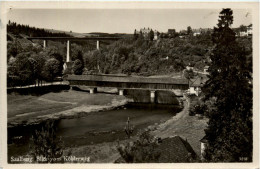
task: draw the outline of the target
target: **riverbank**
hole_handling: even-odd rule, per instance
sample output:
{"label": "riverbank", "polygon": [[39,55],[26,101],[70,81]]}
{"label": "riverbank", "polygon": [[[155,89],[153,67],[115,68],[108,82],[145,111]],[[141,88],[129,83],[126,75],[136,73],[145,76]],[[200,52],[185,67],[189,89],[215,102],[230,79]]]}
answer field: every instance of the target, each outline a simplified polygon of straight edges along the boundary
{"label": "riverbank", "polygon": [[[81,157],[86,155],[91,156],[91,162],[113,162],[119,155],[116,148],[117,144],[117,141],[123,142],[128,140],[124,130],[127,118],[131,118],[131,123],[134,127],[133,137],[139,130],[143,130],[148,126],[157,123],[162,123],[180,111],[179,107],[175,106],[139,103],[130,103],[112,110],[102,111],[84,114],[79,118],[69,118],[58,120],[56,120],[55,126],[57,129],[56,133],[59,138],[62,138],[64,151],[64,155],[69,155],[71,150],[73,156]],[[77,103],[76,100],[81,100],[86,101],[94,107],[102,101],[104,105],[110,99],[116,97],[118,100],[118,95],[112,95],[108,96],[103,94],[91,94],[81,91],[80,94],[76,91],[69,92],[51,93],[40,96],[28,96],[11,95],[9,98],[13,105],[16,109],[9,112],[9,116],[24,118],[27,116],[28,118],[46,116],[57,116],[61,113],[41,115],[32,113],[28,114],[28,111],[32,112],[39,108],[37,103],[41,103],[42,111],[53,104],[60,107],[66,104],[72,104],[77,107],[71,109],[62,111],[63,114],[70,116],[71,110],[78,111],[84,107],[86,103]],[[28,126],[8,128],[8,151],[9,159],[13,156],[23,156],[28,155],[30,144],[31,133],[40,128],[44,124]],[[105,106],[114,105],[112,100]],[[125,101],[124,96],[121,96],[123,101]],[[99,99],[101,95],[103,99]],[[47,101],[50,105],[46,105]],[[64,99],[67,97],[71,99]],[[76,106],[81,104],[83,106]],[[14,111],[19,109],[19,111]]]}
{"label": "riverbank", "polygon": [[204,137],[205,133],[204,130],[206,129],[208,120],[206,117],[202,118],[199,118],[195,116],[189,116],[189,110],[188,112],[189,107],[187,102],[184,102],[184,107],[182,111],[178,113],[170,119],[163,123],[152,127],[153,132],[152,130],[151,134],[157,137],[165,138],[170,137],[179,136],[188,141],[198,156],[199,154],[200,156],[200,140]]}
{"label": "riverbank", "polygon": [[[54,93],[48,93],[40,96],[24,95],[18,95],[12,94],[8,95],[8,126],[28,125],[40,122],[49,119],[69,118],[82,117],[86,115],[92,119],[90,112],[98,112],[91,115],[95,116],[101,111],[113,109],[119,106],[121,106],[127,103],[127,98],[123,96],[119,96],[115,94],[108,94],[100,93],[92,95],[87,92],[71,90]],[[163,121],[153,122],[145,129],[149,129],[154,136],[164,138],[178,135],[187,140],[198,155],[200,154],[200,144],[199,140],[204,136],[204,130],[206,126],[207,119],[198,119],[197,117],[188,115],[188,106],[185,101],[183,110],[176,114],[170,116]],[[119,141],[114,141],[102,142],[94,144],[83,145],[65,146],[67,147],[64,151],[64,155],[70,155],[80,157],[90,156],[90,161],[94,163],[113,163],[120,156],[117,150],[117,144],[124,144],[130,140],[124,139]],[[116,121],[124,122],[125,118],[120,120],[114,120],[113,116],[108,113],[105,115],[112,118],[105,118],[111,121],[99,120],[101,127],[103,122],[107,124]],[[149,118],[155,118],[152,115],[144,119],[150,121]],[[80,135],[82,142],[87,141]],[[116,127],[120,129],[124,127],[122,124],[121,127]],[[86,138],[90,140],[89,134]],[[115,131],[109,131],[115,134]],[[66,139],[71,138],[68,135]],[[135,135],[132,139],[136,139]],[[115,116],[120,118],[120,115]],[[67,136],[69,133],[65,132]],[[113,134],[108,136],[112,137]]]}
{"label": "riverbank", "polygon": [[65,91],[60,92],[56,93],[52,92],[38,96],[13,94],[8,94],[7,98],[8,102],[8,127],[23,126],[37,124],[42,122],[48,119],[52,119],[71,118],[83,116],[91,112],[95,112],[113,109],[120,106],[125,105],[128,101],[127,97],[121,96],[101,93],[92,95],[87,92],[77,91],[71,90]]}
{"label": "riverbank", "polygon": [[[163,138],[172,137],[177,135],[188,141],[198,156],[200,155],[200,140],[204,135],[204,129],[206,128],[208,119],[204,118],[205,119],[200,119],[195,116],[189,116],[188,111],[188,106],[187,102],[184,102],[184,107],[182,111],[173,116],[168,120],[164,122],[160,123],[156,123],[150,126],[145,130],[149,130],[152,135]],[[131,140],[122,140],[117,142],[108,142],[99,144],[82,146],[77,147],[69,148],[64,151],[64,155],[70,154],[77,157],[81,157],[89,154],[91,164],[92,163],[114,163],[120,156],[117,150],[117,145],[121,144],[125,144]],[[130,139],[133,140],[137,139],[137,135]]]}

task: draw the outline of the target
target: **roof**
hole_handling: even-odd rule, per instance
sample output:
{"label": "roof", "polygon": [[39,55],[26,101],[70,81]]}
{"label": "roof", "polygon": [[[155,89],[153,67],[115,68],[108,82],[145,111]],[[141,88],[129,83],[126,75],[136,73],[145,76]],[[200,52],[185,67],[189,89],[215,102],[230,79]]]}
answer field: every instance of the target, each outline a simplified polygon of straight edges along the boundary
{"label": "roof", "polygon": [[199,141],[203,143],[208,143],[208,137],[206,135]]}
{"label": "roof", "polygon": [[170,138],[166,138],[161,141],[163,142],[159,144],[158,148],[161,153],[159,158],[159,162],[162,163],[181,162],[189,162],[190,157],[191,158],[195,159],[197,155],[196,154],[189,143],[183,139],[179,136],[177,136]]}
{"label": "roof", "polygon": [[104,75],[69,75],[68,78],[69,81],[99,81],[106,82],[131,83],[144,83],[169,84],[184,85],[188,85],[188,80],[183,78],[184,79],[170,78],[157,78],[141,77],[137,77],[125,76],[127,77],[121,76],[114,76],[108,75],[110,76]]}
{"label": "roof", "polygon": [[207,77],[203,77],[202,75],[200,76],[195,79],[191,79],[190,82],[191,80],[190,86],[193,87],[202,87],[200,86],[204,85],[208,78]]}
{"label": "roof", "polygon": [[168,33],[175,33],[177,31],[174,29],[168,29]]}
{"label": "roof", "polygon": [[[177,163],[192,162],[189,160],[198,158],[197,157],[197,155],[192,148],[188,142],[183,139],[179,136],[173,136],[175,137],[166,138],[161,140],[158,144],[155,149],[155,153],[156,152],[160,153],[158,161],[155,162],[162,163]],[[125,162],[123,158],[121,157],[114,162],[119,163],[123,163]],[[155,143],[151,144],[149,146],[153,147]],[[152,149],[155,147],[151,148]]]}

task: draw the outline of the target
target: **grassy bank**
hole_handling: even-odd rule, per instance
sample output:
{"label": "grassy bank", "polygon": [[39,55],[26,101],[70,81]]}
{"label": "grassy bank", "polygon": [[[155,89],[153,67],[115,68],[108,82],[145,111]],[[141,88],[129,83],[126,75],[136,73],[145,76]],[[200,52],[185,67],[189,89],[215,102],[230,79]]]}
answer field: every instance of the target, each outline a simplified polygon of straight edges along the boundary
{"label": "grassy bank", "polygon": [[8,126],[14,126],[18,125],[23,124],[23,125],[36,123],[46,119],[55,118],[55,119],[63,117],[73,117],[73,116],[83,112],[87,113],[93,111],[100,111],[104,109],[108,109],[122,105],[127,102],[126,98],[123,96],[104,94],[98,94],[92,95],[86,92],[83,92],[71,90],[66,90],[56,93],[52,92],[37,96],[30,95],[8,94],[7,98],[8,102]]}

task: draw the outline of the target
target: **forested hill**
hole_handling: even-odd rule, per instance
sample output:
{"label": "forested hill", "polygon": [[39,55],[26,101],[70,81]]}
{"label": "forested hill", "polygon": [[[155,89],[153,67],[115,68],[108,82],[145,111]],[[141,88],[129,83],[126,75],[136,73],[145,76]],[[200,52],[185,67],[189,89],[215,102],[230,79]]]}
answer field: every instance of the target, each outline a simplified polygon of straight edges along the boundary
{"label": "forested hill", "polygon": [[[72,68],[62,72],[63,65],[66,60],[66,53],[67,47],[66,43],[57,41],[48,41],[47,47],[43,50],[43,42],[39,40],[28,41],[25,37],[34,32],[41,29],[18,25],[14,23],[9,23],[8,30],[7,56],[8,64],[8,85],[21,85],[32,84],[40,80],[47,80],[52,81],[55,77],[67,74],[102,73],[122,73],[130,75],[162,75],[173,74],[182,72],[185,67],[189,65],[200,71],[207,65],[210,60],[209,57],[212,53],[213,48],[214,48],[210,34],[203,34],[196,36],[189,35],[180,37],[178,36],[171,38],[161,38],[151,41],[141,37],[137,38],[129,35],[118,41],[100,41],[100,50],[96,50],[96,41],[90,41],[72,42],[71,47],[71,59],[73,62]],[[244,50],[248,59],[248,63],[252,65],[252,37],[237,37],[236,40]],[[54,33],[46,35],[43,34],[39,35],[35,34],[35,36],[59,36]],[[41,32],[47,32],[43,30]]]}
{"label": "forested hill", "polygon": [[93,36],[112,37],[127,37],[131,36],[131,34],[117,33],[104,33],[100,32],[84,33],[78,33],[70,31],[71,32],[65,31],[55,30],[51,29],[47,29],[31,27],[29,25],[17,24],[19,23],[9,21],[7,25],[7,32],[15,35],[24,34],[22,35],[33,37],[82,37]]}
{"label": "forested hill", "polygon": [[[179,38],[167,39],[162,39],[155,41],[149,41],[142,39],[132,40],[134,39],[124,39],[116,42],[104,48],[99,51],[93,51],[83,55],[86,60],[86,67],[90,69],[96,69],[96,64],[93,63],[98,63],[102,73],[116,73],[137,74],[141,74],[145,73],[150,74],[164,74],[168,73],[181,72],[186,66],[190,64],[196,68],[202,70],[207,63],[209,55],[212,49],[211,39],[210,36],[193,37],[191,36],[183,39]],[[100,57],[103,60],[99,60]]]}
{"label": "forested hill", "polygon": [[59,37],[71,37],[71,36],[65,33],[53,33],[44,29],[40,28],[31,27],[28,25],[18,24],[15,22],[13,22],[9,21],[7,25],[7,32],[16,35],[23,34],[32,37],[44,37],[48,36]]}
{"label": "forested hill", "polygon": [[[101,73],[114,73],[137,74],[148,74],[152,75],[163,74],[169,74],[178,72],[182,72],[187,65],[194,66],[195,69],[202,71],[210,60],[209,57],[212,53],[213,47],[211,36],[210,34],[204,34],[197,36],[191,36],[160,39],[154,41],[150,41],[140,38],[136,40],[132,38],[119,40],[98,51],[91,51],[84,54],[85,68],[94,70],[99,68]],[[241,47],[244,48],[250,63],[252,59],[252,39],[249,37],[238,37],[237,40]]]}

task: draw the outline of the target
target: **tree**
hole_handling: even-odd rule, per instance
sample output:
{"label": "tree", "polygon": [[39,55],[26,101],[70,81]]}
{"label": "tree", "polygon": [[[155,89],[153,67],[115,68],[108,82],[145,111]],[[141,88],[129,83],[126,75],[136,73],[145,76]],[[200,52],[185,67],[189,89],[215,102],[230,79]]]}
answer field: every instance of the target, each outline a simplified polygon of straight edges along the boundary
{"label": "tree", "polygon": [[242,32],[246,32],[247,31],[247,27],[243,25],[240,25],[239,30]]}
{"label": "tree", "polygon": [[23,50],[21,45],[17,39],[16,39],[12,42],[7,44],[7,54],[8,60],[11,56],[16,57],[16,55],[22,52],[22,50]]}
{"label": "tree", "polygon": [[144,39],[144,36],[142,31],[140,29],[139,39]]}
{"label": "tree", "polygon": [[74,74],[77,75],[81,75],[83,72],[84,65],[83,65],[82,61],[81,61],[78,59],[74,61],[72,68]]}
{"label": "tree", "polygon": [[[189,83],[189,85],[190,85],[190,79],[192,79],[194,77],[194,73],[193,70],[191,69],[188,70],[188,69],[186,69],[184,70],[184,76],[186,79],[188,79],[188,83]],[[189,86],[190,87],[190,86]]]}
{"label": "tree", "polygon": [[150,41],[153,41],[154,37],[154,32],[151,28],[151,32],[150,30],[148,37]]}
{"label": "tree", "polygon": [[18,73],[16,66],[15,67],[16,62],[16,58],[12,57],[11,57],[8,62],[7,69],[7,83],[8,87],[13,87],[17,85],[19,80],[19,77],[17,73]]}
{"label": "tree", "polygon": [[56,59],[52,58],[48,60],[47,60],[44,66],[43,70],[44,78],[45,76],[46,80],[53,81],[56,76],[60,74],[59,73],[60,68],[59,70],[60,62]]}
{"label": "tree", "polygon": [[59,64],[58,73],[57,73],[59,76],[62,75],[63,67],[64,62],[63,61],[63,56],[59,53],[54,53],[50,56],[53,58],[59,61]]}
{"label": "tree", "polygon": [[135,28],[134,35],[134,40],[137,40],[138,39],[138,35],[136,30]]}
{"label": "tree", "polygon": [[149,163],[154,162],[152,163],[158,162],[158,160],[161,154],[160,153],[157,148],[158,146],[155,142],[153,138],[149,133],[148,131],[144,132],[139,136],[139,139],[131,144],[129,143],[125,146],[120,146],[117,148],[121,156],[127,164],[128,163],[145,163],[143,162]]}
{"label": "tree", "polygon": [[208,126],[205,131],[208,142],[208,147],[206,151],[206,157],[208,161],[220,161],[224,162],[245,161],[252,161],[252,145],[253,141],[252,136],[252,85],[251,83],[252,79],[250,70],[248,65],[247,65],[245,53],[243,47],[240,47],[236,41],[235,34],[230,27],[233,22],[233,13],[231,9],[223,9],[220,13],[217,27],[215,27],[212,35],[212,39],[215,46],[211,56],[211,61],[209,69],[209,79],[203,87],[203,92],[205,96],[204,100],[214,99],[215,103],[214,104],[215,108],[211,109],[208,114],[209,118]]}
{"label": "tree", "polygon": [[17,35],[20,34],[24,34],[30,36],[34,36],[38,37],[45,36],[64,37],[71,37],[71,35],[63,33],[54,33],[47,31],[46,30],[33,27],[29,27],[29,25],[15,24],[17,23],[13,22],[9,21],[7,25],[7,29],[8,33],[12,33]]}
{"label": "tree", "polygon": [[187,29],[187,33],[189,36],[192,32],[192,30],[190,26],[188,26]]}
{"label": "tree", "polygon": [[81,53],[80,49],[77,53],[75,61],[76,59],[77,61],[77,59],[81,61],[83,63],[84,63],[82,51]]}
{"label": "tree", "polygon": [[157,31],[157,38],[158,36],[159,38],[161,33]]}
{"label": "tree", "polygon": [[45,160],[39,162],[42,163],[46,163],[63,162],[62,153],[63,155],[63,143],[61,140],[61,138],[57,138],[56,131],[57,129],[54,124],[54,121],[47,121],[45,125],[39,130],[35,130],[35,132],[33,134],[31,139],[33,144],[31,145],[30,150],[31,148],[31,153],[34,159],[35,162],[37,158],[37,157],[41,157],[44,159],[45,157]]}
{"label": "tree", "polygon": [[83,73],[84,67],[84,61],[83,56],[81,51],[79,50],[75,58],[75,60],[72,66],[72,70],[74,74],[79,75],[81,75]]}
{"label": "tree", "polygon": [[31,60],[31,69],[34,74],[34,79],[38,81],[38,86],[39,86],[41,81],[44,79],[44,75],[42,74],[43,72],[44,65],[46,61],[46,59],[41,55],[37,54],[33,54],[33,56],[32,54],[30,58]]}
{"label": "tree", "polygon": [[51,46],[47,48],[43,51],[41,53],[42,56],[49,59],[52,58],[53,58],[59,61],[59,66],[58,70],[59,69],[57,74],[60,76],[61,74],[62,76],[63,67],[64,61],[63,63],[64,57],[63,59],[64,54],[62,54],[61,49],[61,47],[55,44],[55,46]]}
{"label": "tree", "polygon": [[22,52],[17,55],[15,61],[12,65],[14,69],[12,69],[16,72],[13,72],[13,75],[17,77],[17,85],[24,85],[33,84],[35,80],[34,77],[33,64],[34,64],[31,58],[29,57],[33,54],[29,52]]}
{"label": "tree", "polygon": [[168,34],[170,38],[174,38],[176,35],[176,30],[174,29],[168,29]]}

